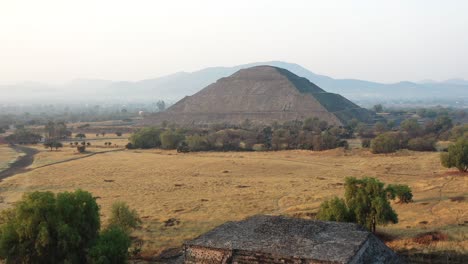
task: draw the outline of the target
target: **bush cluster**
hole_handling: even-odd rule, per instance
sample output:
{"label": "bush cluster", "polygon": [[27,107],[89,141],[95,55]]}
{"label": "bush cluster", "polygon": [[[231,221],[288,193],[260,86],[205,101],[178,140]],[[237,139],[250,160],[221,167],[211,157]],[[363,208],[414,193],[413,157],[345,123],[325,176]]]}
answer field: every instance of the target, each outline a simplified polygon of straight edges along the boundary
{"label": "bush cluster", "polygon": [[205,151],[209,150],[228,151],[253,150],[257,149],[268,150],[299,149],[322,150],[330,149],[338,147],[343,147],[347,148],[348,145],[345,139],[351,136],[349,129],[342,127],[329,126],[327,123],[316,118],[310,118],[303,121],[292,121],[281,124],[274,124],[270,126],[258,127],[254,126],[247,120],[239,126],[231,126],[218,124],[205,128],[173,128],[169,125],[165,123],[164,128],[157,127],[143,128],[132,134],[127,148],[152,148],[177,149],[181,152],[194,151]]}
{"label": "bush cluster", "polygon": [[108,227],[100,231],[99,207],[90,193],[82,190],[77,190],[73,192],[67,192],[55,194],[51,192],[36,192],[25,194],[22,200],[12,208],[2,212],[0,216],[0,258],[5,259],[7,263],[98,263],[102,264],[113,263],[126,263],[128,258],[128,250],[131,245],[130,231],[138,226],[140,219],[134,210],[130,210],[126,204],[118,203],[113,205],[111,218]]}

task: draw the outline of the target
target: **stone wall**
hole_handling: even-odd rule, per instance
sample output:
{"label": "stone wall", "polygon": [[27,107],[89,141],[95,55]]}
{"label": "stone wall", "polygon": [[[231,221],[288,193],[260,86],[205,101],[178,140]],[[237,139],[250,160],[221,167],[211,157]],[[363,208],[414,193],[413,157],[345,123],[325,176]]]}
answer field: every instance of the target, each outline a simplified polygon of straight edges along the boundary
{"label": "stone wall", "polygon": [[337,264],[337,262],[321,261],[316,261],[292,257],[279,256],[266,253],[253,252],[242,250],[236,250],[218,249],[195,246],[186,246],[184,254],[184,263],[189,264],[256,264],[260,263],[281,264]]}

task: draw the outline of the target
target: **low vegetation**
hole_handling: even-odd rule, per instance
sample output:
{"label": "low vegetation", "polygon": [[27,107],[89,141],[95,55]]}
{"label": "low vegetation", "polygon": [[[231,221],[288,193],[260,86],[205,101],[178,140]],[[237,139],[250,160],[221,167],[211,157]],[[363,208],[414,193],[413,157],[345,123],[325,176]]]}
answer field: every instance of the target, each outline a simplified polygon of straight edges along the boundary
{"label": "low vegetation", "polygon": [[448,147],[448,152],[441,154],[441,161],[442,165],[448,168],[456,167],[459,171],[464,172],[468,171],[468,138],[460,138],[457,142],[453,144]]}
{"label": "low vegetation", "polygon": [[[395,197],[395,187],[391,188],[384,188],[384,183],[374,178],[368,178],[358,179],[350,177],[345,179],[345,198],[341,199],[335,196],[332,200],[323,202],[317,215],[318,219],[329,221],[351,222],[355,222],[367,227],[370,231],[375,232],[377,224],[398,223],[398,216],[391,206],[388,200]],[[411,190],[406,186],[410,194]]]}
{"label": "low vegetation", "polygon": [[332,149],[339,147],[347,147],[347,143],[345,139],[351,137],[352,132],[349,127],[339,127],[329,126],[327,123],[316,118],[310,118],[303,121],[293,121],[282,124],[274,124],[271,126],[253,126],[247,119],[241,126],[213,125],[207,128],[171,128],[167,124],[162,127],[143,128],[133,134],[130,138],[130,143],[126,148],[138,148],[145,149],[152,148],[175,149],[179,148],[180,152],[191,151],[197,151],[216,150],[220,151],[265,150],[301,149],[320,150]]}
{"label": "low vegetation", "polygon": [[99,207],[90,193],[80,190],[74,192],[66,192],[55,194],[51,192],[36,192],[25,194],[22,199],[12,208],[2,212],[0,220],[0,258],[6,259],[6,263],[97,263],[101,264],[114,263],[126,263],[128,256],[128,250],[131,245],[130,232],[135,227],[139,217],[123,203],[119,203],[114,206],[109,226],[100,232],[100,224]]}

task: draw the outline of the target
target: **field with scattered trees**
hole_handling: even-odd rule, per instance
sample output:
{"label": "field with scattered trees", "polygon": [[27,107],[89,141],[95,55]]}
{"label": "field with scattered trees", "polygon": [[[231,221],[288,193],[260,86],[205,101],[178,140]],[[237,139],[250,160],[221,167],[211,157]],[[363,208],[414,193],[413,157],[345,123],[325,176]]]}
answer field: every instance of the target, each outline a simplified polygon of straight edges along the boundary
{"label": "field with scattered trees", "polygon": [[[426,252],[449,251],[460,254],[468,250],[466,238],[467,229],[466,200],[467,175],[455,169],[446,169],[440,163],[439,153],[402,151],[392,154],[375,154],[363,149],[337,149],[318,152],[299,150],[264,152],[212,152],[180,153],[164,150],[121,150],[98,154],[41,168],[31,167],[30,171],[7,178],[0,182],[1,197],[0,209],[10,208],[25,192],[38,191],[51,191],[55,192],[72,191],[78,188],[91,192],[101,207],[102,221],[107,224],[112,204],[118,201],[125,202],[141,216],[142,225],[131,234],[143,243],[141,256],[146,257],[157,255],[166,249],[180,246],[183,241],[194,237],[226,221],[237,220],[256,214],[282,214],[315,219],[321,203],[336,196],[344,197],[345,177],[374,177],[387,184],[407,184],[412,190],[412,202],[402,203],[397,199],[390,202],[398,217],[398,224],[377,225],[377,232],[383,232],[392,238],[387,243],[398,251]],[[442,241],[427,244],[417,242],[414,237],[435,230],[448,236]],[[65,148],[57,151],[46,150],[39,153],[44,156],[67,152]]]}
{"label": "field with scattered trees", "polygon": [[[19,210],[18,201],[31,202],[25,193],[52,191],[56,196],[40,193],[34,197],[56,199],[64,192],[73,192],[80,189],[90,193],[99,206],[100,230],[93,229],[94,242],[86,246],[86,254],[80,254],[79,258],[107,257],[112,248],[104,246],[114,239],[122,243],[114,245],[122,252],[129,247],[128,256],[140,259],[152,259],[161,254],[174,254],[184,241],[195,237],[227,221],[240,219],[257,214],[286,215],[314,219],[357,222],[378,234],[392,248],[405,255],[411,255],[413,260],[424,262],[430,259],[452,259],[458,264],[468,253],[467,175],[468,151],[466,116],[457,111],[440,109],[420,111],[385,111],[383,107],[375,106],[379,116],[373,125],[351,120],[342,127],[329,126],[326,122],[311,118],[266,126],[257,126],[248,120],[239,125],[216,124],[199,127],[181,127],[167,122],[158,127],[137,127],[138,117],[132,116],[123,120],[72,122],[54,121],[26,122],[0,117],[2,130],[0,136],[0,210]],[[128,217],[135,215],[131,229],[113,230],[117,205]],[[22,219],[2,216],[0,222],[20,223]],[[11,237],[0,237],[0,252],[4,242],[13,243]],[[75,255],[59,255],[58,259],[67,259]],[[28,153],[17,152],[26,148]]]}

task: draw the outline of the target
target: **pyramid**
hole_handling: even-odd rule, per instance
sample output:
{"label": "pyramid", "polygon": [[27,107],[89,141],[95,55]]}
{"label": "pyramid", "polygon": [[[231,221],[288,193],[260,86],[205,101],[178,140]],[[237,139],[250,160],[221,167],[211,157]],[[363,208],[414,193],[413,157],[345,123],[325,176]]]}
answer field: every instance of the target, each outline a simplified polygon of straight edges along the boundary
{"label": "pyramid", "polygon": [[294,120],[303,120],[310,117],[315,117],[334,125],[341,125],[354,118],[363,121],[369,121],[372,117],[371,112],[358,106],[340,95],[327,92],[305,78],[300,77],[284,69],[271,66],[258,66],[241,70],[228,77],[222,78],[193,95],[183,98],[164,112],[145,118],[144,123],[149,124],[156,124],[166,121],[179,124],[191,124],[195,125],[219,123],[240,124],[247,119],[254,123],[267,125],[276,122],[282,122]]}

